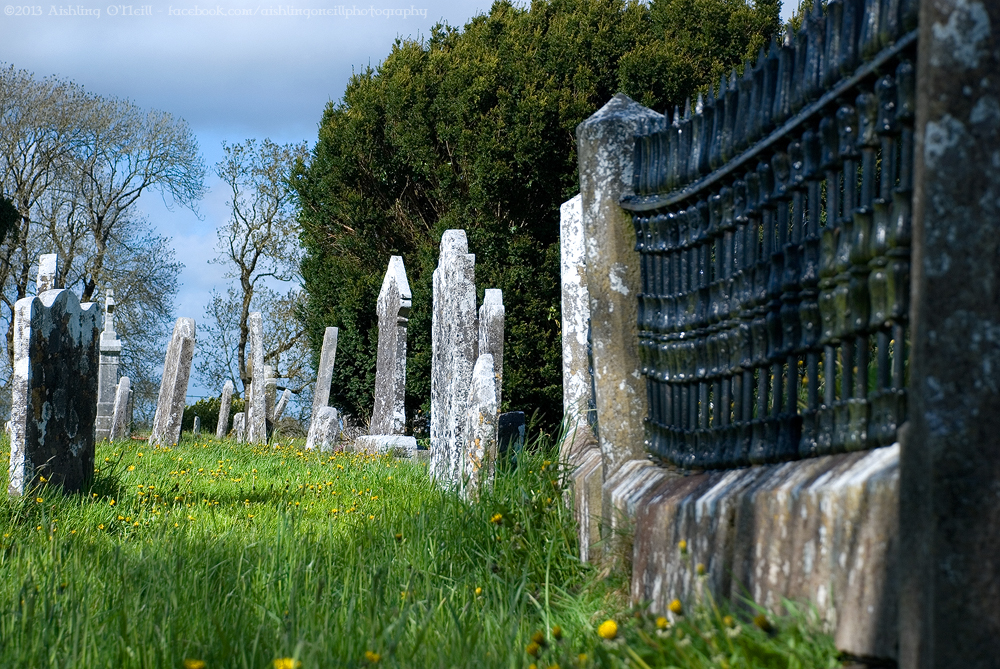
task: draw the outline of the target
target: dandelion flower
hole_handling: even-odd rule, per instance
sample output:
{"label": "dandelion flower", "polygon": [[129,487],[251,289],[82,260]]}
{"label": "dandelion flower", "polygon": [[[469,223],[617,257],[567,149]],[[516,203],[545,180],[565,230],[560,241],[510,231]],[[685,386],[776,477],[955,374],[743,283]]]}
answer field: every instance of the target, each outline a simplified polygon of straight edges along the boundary
{"label": "dandelion flower", "polygon": [[687,544],[686,540],[680,540],[678,544],[678,549],[679,549],[681,553],[686,553],[687,549]]}
{"label": "dandelion flower", "polygon": [[609,619],[602,623],[597,630],[600,637],[607,640],[611,640],[617,637],[618,627],[614,620]]}
{"label": "dandelion flower", "polygon": [[765,614],[761,613],[754,617],[753,624],[763,631],[769,634],[773,634],[777,631],[769,620]]}
{"label": "dandelion flower", "polygon": [[540,645],[540,646],[544,646],[546,642],[545,635],[540,631],[536,631],[532,637],[532,641]]}
{"label": "dandelion flower", "polygon": [[475,595],[478,596],[482,594],[482,588],[480,587],[476,587],[475,591]]}
{"label": "dandelion flower", "polygon": [[381,658],[380,654],[376,653],[372,651],[365,651],[365,659],[369,662],[374,664],[379,662]]}
{"label": "dandelion flower", "polygon": [[661,616],[656,619],[655,624],[658,629],[664,629],[669,625],[668,621],[665,617]]}
{"label": "dandelion flower", "polygon": [[730,628],[734,626],[735,622],[734,617],[729,615],[724,616],[722,621],[725,626]]}
{"label": "dandelion flower", "polygon": [[273,661],[273,665],[274,669],[296,669],[301,666],[301,662],[292,658],[278,658]]}
{"label": "dandelion flower", "polygon": [[701,563],[699,563],[696,567],[696,573],[700,576],[701,576],[705,575],[706,571],[705,565]]}
{"label": "dandelion flower", "polygon": [[683,606],[679,599],[675,599],[670,602],[668,607],[669,611],[677,615],[683,615]]}
{"label": "dandelion flower", "polygon": [[554,625],[551,630],[552,637],[558,640],[562,640],[562,628],[558,625]]}
{"label": "dandelion flower", "polygon": [[102,530],[105,528],[104,524],[99,524],[97,527],[97,529]]}
{"label": "dandelion flower", "polygon": [[36,503],[40,504],[44,502],[44,499],[41,497],[36,497]]}
{"label": "dandelion flower", "polygon": [[539,653],[540,649],[540,645],[534,641],[528,643],[525,649],[526,653],[533,657],[537,657]]}
{"label": "dandelion flower", "polygon": [[206,664],[203,660],[197,659],[185,659],[183,662],[184,669],[205,669]]}
{"label": "dandelion flower", "polygon": [[499,513],[495,513],[490,519],[490,522],[495,524],[499,524],[502,520],[503,516]]}

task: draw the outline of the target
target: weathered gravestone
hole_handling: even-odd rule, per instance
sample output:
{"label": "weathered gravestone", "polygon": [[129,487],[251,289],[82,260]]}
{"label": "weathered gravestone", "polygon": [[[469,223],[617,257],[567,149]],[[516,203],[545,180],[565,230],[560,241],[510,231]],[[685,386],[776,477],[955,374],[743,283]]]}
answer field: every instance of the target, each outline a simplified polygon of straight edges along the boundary
{"label": "weathered gravestone", "polygon": [[279,421],[288,405],[292,393],[290,389],[286,388],[283,392],[274,409],[272,421],[273,423],[277,423]]}
{"label": "weathered gravestone", "polygon": [[277,386],[277,380],[274,376],[274,368],[265,364],[265,391],[264,395],[265,405],[265,423],[267,440],[270,440],[272,434],[274,429]]}
{"label": "weathered gravestone", "polygon": [[234,386],[232,380],[227,380],[224,385],[221,397],[219,417],[216,430],[216,439],[220,440],[224,439],[228,432],[229,422]]}
{"label": "weathered gravestone", "polygon": [[181,317],[176,321],[171,340],[168,346],[153,425],[149,441],[150,445],[175,445],[179,440],[189,378],[195,347],[195,319]]}
{"label": "weathered gravestone", "polygon": [[501,289],[486,289],[484,293],[484,299],[479,311],[479,326],[478,355],[490,354],[493,358],[496,398],[497,407],[500,408],[502,387],[505,309],[503,302],[503,297]]}
{"label": "weathered gravestone", "polygon": [[55,284],[58,271],[58,254],[44,254],[39,256],[39,267],[36,282],[36,289],[38,296],[42,293],[56,288]]}
{"label": "weathered gravestone", "polygon": [[100,441],[109,438],[112,425],[114,405],[122,345],[115,330],[114,313],[116,304],[113,295],[113,290],[108,289],[106,293],[104,329],[100,337],[100,351],[97,416],[96,421],[96,439]]}
{"label": "weathered gravestone", "polygon": [[40,474],[69,491],[78,491],[93,474],[95,441],[94,432],[97,404],[98,366],[98,342],[101,316],[99,304],[81,303],[72,291],[52,289],[55,258],[50,256],[40,267],[37,285],[48,289],[39,295],[18,300],[14,308],[14,320],[10,466],[9,471],[9,494],[21,496]]}
{"label": "weathered gravestone", "polygon": [[113,409],[111,426],[108,438],[111,441],[122,439],[127,436],[128,423],[126,418],[128,418],[127,411],[131,394],[130,383],[129,377],[125,376],[120,379],[116,389]]}
{"label": "weathered gravestone", "polygon": [[331,452],[335,450],[341,450],[337,446],[340,426],[338,413],[336,408],[325,406],[320,408],[319,412],[313,417],[313,423],[316,428],[316,438],[315,445],[322,452]]}
{"label": "weathered gravestone", "polygon": [[266,383],[263,343],[263,321],[261,312],[254,312],[249,314],[248,322],[249,334],[247,365],[247,372],[250,379],[250,386],[247,394],[246,417],[246,442],[253,444],[261,444],[267,442],[266,419]]}
{"label": "weathered gravestone", "polygon": [[201,420],[199,416],[194,416],[192,434],[196,437],[200,435],[201,427]]}
{"label": "weathered gravestone", "polygon": [[317,419],[320,410],[328,405],[336,355],[338,332],[338,327],[328,327],[325,331],[314,394],[311,421],[305,448],[309,450],[314,449],[317,443],[319,426]]}
{"label": "weathered gravestone", "polygon": [[241,444],[245,439],[245,412],[239,412],[233,415],[233,428],[235,441]]}
{"label": "weathered gravestone", "polygon": [[370,435],[402,435],[405,429],[405,394],[407,339],[407,324],[412,297],[402,258],[398,256],[392,256],[379,293],[377,304],[379,328],[374,409],[370,425]]}
{"label": "weathered gravestone", "polygon": [[441,239],[439,263],[433,274],[431,422],[430,430],[431,450],[430,475],[447,486],[459,486],[461,481],[463,437],[470,382],[477,355],[478,338],[475,286],[475,256],[469,253],[465,230],[446,230]]}
{"label": "weathered gravestone", "polygon": [[471,500],[477,498],[481,489],[492,485],[497,453],[497,421],[498,417],[495,374],[492,354],[480,355],[473,371],[465,418],[461,488],[463,495]]}

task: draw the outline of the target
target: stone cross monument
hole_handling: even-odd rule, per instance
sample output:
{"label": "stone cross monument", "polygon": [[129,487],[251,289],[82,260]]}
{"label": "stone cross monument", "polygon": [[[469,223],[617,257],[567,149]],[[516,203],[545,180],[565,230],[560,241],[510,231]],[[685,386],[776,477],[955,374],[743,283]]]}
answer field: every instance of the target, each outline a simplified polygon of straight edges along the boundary
{"label": "stone cross monument", "polygon": [[107,288],[106,295],[104,321],[104,328],[100,338],[100,354],[96,427],[96,437],[97,441],[108,439],[111,432],[116,389],[118,382],[118,374],[122,345],[115,330],[114,313],[116,305],[113,289]]}

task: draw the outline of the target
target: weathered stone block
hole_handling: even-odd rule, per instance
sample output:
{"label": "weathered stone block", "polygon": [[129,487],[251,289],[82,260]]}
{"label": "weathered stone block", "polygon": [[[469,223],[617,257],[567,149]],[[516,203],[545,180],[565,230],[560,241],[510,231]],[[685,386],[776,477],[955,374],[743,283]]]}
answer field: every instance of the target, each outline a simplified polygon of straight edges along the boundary
{"label": "weathered stone block", "polygon": [[[667,472],[641,496],[624,495],[622,508],[635,516],[632,588],[633,601],[650,601],[653,612],[662,613],[673,598],[691,599],[707,587],[719,598],[731,598],[737,605],[746,594],[762,605],[779,611],[784,598],[814,603],[840,649],[861,656],[893,658],[896,654],[896,568],[898,537],[898,445],[875,450],[723,472],[684,475]],[[696,574],[699,563],[705,567],[705,576]]]}
{"label": "weathered stone block", "polygon": [[120,379],[116,390],[112,418],[112,424],[108,439],[112,441],[123,439],[128,436],[129,423],[128,422],[128,407],[131,396],[130,381],[129,377],[125,376]]}
{"label": "weathered stone block", "polygon": [[172,445],[177,443],[180,437],[183,413],[186,403],[186,396],[192,361],[194,356],[196,328],[194,318],[179,318],[176,322],[166,355],[163,373],[152,430],[149,440],[150,445]]}
{"label": "weathered stone block", "polygon": [[78,490],[93,476],[98,372],[98,341],[101,315],[99,306],[93,303],[80,304],[75,294],[68,290],[49,290],[36,297],[26,297],[17,301],[14,308],[14,324],[11,429],[11,447],[8,490],[11,495],[21,495],[41,475],[68,491]]}
{"label": "weathered stone block", "polygon": [[286,409],[292,394],[290,389],[286,388],[283,391],[280,399],[274,409],[273,422],[277,423],[280,419]]}
{"label": "weathered stone block", "polygon": [[339,444],[338,439],[340,432],[340,422],[338,413],[335,408],[327,406],[321,408],[312,421],[316,427],[316,431],[315,446],[322,452],[330,452],[342,450],[342,448]]}
{"label": "weathered stone block", "polygon": [[594,442],[592,447],[579,453],[579,457],[570,476],[573,496],[574,519],[577,525],[580,544],[580,556],[582,562],[593,562],[597,556],[597,547],[601,539],[600,527],[601,521],[601,495],[603,480],[603,460],[600,450]]}
{"label": "weathered stone block", "polygon": [[320,439],[319,426],[316,420],[320,410],[328,405],[335,363],[338,335],[338,327],[327,327],[325,331],[313,400],[312,413],[305,447],[308,451],[316,448],[317,440]]}
{"label": "weathered stone block", "polygon": [[238,412],[233,415],[233,429],[235,441],[242,444],[245,440],[246,426],[245,412]]}
{"label": "weathered stone block", "polygon": [[503,361],[505,309],[503,302],[502,290],[497,289],[485,289],[483,304],[479,308],[478,323],[479,328],[478,345],[478,355],[489,354],[493,357],[496,390],[495,391],[497,405],[500,409],[502,397]]}
{"label": "weathered stone block", "polygon": [[585,234],[582,215],[582,200],[579,194],[560,205],[561,297],[562,361],[563,369],[563,413],[571,428],[587,423],[587,412],[591,411],[593,402],[589,356],[588,333],[590,322],[590,297],[587,287]]}

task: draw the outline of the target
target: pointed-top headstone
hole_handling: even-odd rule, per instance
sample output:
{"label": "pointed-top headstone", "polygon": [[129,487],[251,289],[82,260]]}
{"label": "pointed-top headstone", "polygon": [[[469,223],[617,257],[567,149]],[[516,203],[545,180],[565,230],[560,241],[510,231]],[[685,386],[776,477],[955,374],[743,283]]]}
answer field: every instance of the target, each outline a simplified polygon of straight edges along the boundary
{"label": "pointed-top headstone", "polygon": [[382,284],[377,304],[379,323],[379,334],[376,375],[375,401],[370,430],[371,435],[394,435],[403,434],[405,427],[405,400],[407,325],[412,297],[402,258],[398,256],[392,256]]}
{"label": "pointed-top headstone", "polygon": [[122,377],[117,386],[113,408],[111,427],[108,438],[111,441],[122,439],[127,436],[128,423],[127,420],[127,411],[131,392],[129,376]]}
{"label": "pointed-top headstone", "polygon": [[216,435],[216,439],[220,440],[224,439],[228,432],[232,398],[234,387],[232,380],[227,380],[224,385],[221,397],[219,417],[217,425]]}
{"label": "pointed-top headstone", "polygon": [[167,351],[153,426],[149,439],[150,445],[174,445],[180,440],[181,425],[192,361],[194,356],[196,327],[194,319],[181,317],[177,319]]}
{"label": "pointed-top headstone", "polygon": [[305,448],[309,450],[315,449],[319,436],[318,430],[320,426],[317,419],[320,410],[328,405],[334,369],[338,337],[338,327],[327,327],[325,331],[314,393],[312,412]]}
{"label": "pointed-top headstone", "polygon": [[486,289],[483,302],[479,312],[479,328],[478,351],[479,355],[490,354],[493,360],[496,402],[500,407],[503,369],[504,332],[505,310],[501,289]]}

